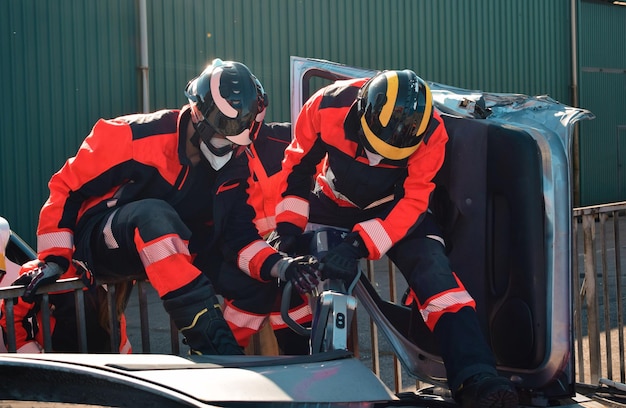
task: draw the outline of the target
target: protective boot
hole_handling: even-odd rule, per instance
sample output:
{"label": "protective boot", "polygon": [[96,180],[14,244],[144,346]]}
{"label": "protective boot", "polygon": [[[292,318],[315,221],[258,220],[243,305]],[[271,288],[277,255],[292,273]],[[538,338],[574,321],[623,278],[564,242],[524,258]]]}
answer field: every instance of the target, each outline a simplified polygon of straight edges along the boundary
{"label": "protective boot", "polygon": [[489,373],[481,373],[475,375],[464,381],[460,388],[454,392],[454,397],[458,404],[463,408],[517,408],[519,404],[518,395],[511,381],[506,378]]}
{"label": "protective boot", "polygon": [[513,408],[518,406],[518,395],[513,383],[508,379],[498,375],[494,357],[480,329],[479,323],[474,310],[467,306],[455,313],[446,313],[442,315],[434,329],[434,333],[441,347],[441,355],[445,366],[452,395],[459,405],[464,408],[487,408],[491,407],[506,408]]}
{"label": "protective boot", "polygon": [[201,276],[189,284],[173,292],[167,294],[163,299],[163,305],[176,326],[183,335],[193,354],[243,355],[243,349],[239,346],[222,314],[219,302],[212,286],[206,277]]}

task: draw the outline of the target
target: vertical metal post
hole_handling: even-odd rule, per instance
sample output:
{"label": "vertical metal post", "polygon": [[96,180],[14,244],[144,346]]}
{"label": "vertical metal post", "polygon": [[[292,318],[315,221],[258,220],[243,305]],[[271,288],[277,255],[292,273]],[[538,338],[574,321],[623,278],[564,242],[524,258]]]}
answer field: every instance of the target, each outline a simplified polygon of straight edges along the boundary
{"label": "vertical metal post", "polygon": [[[372,371],[378,376],[380,376],[380,364],[379,345],[376,325],[370,320],[370,331],[371,343],[372,365]],[[374,286],[375,282],[374,262],[371,260],[367,260],[367,277]]]}
{"label": "vertical metal post", "polygon": [[142,83],[141,87],[142,93],[142,109],[143,113],[149,113],[150,109],[149,92],[149,83],[148,79],[149,71],[148,46],[147,21],[147,7],[146,0],[138,0],[140,36],[140,61],[139,68],[141,72],[141,77]]}
{"label": "vertical metal post", "polygon": [[620,382],[624,383],[626,380],[625,365],[624,336],[624,327],[622,307],[622,292],[621,273],[620,232],[620,225],[619,212],[614,210],[613,214],[614,236],[615,273],[615,279],[617,294],[616,304],[617,314],[618,341],[619,347],[620,375]]}
{"label": "vertical metal post", "polygon": [[142,348],[142,353],[150,353],[151,347],[150,343],[149,322],[146,285],[147,285],[146,281],[139,280],[137,281],[138,301],[139,305],[140,325]]}
{"label": "vertical metal post", "polygon": [[575,336],[577,343],[576,355],[578,364],[578,378],[579,382],[584,382],[584,371],[583,344],[582,321],[582,299],[584,296],[584,282],[580,283],[580,275],[578,251],[578,230],[579,220],[583,221],[580,217],[576,217],[573,223],[573,253],[572,257],[573,273],[573,294],[572,294],[575,304],[574,323]]}
{"label": "vertical metal post", "polygon": [[[396,268],[392,261],[388,258],[388,268],[389,290],[390,302],[396,302],[397,300],[396,274]],[[402,375],[401,366],[398,359],[395,353],[393,357],[394,375],[394,382],[395,392],[398,393],[402,391]]]}
{"label": "vertical metal post", "polygon": [[[43,293],[41,300],[41,316],[43,336],[44,343],[43,346],[45,352],[51,352],[52,350],[51,330],[50,319],[50,312],[49,297],[48,293]],[[34,319],[38,318],[35,315]]]}
{"label": "vertical metal post", "polygon": [[605,336],[605,343],[607,370],[608,377],[613,379],[612,372],[612,357],[611,336],[610,313],[610,299],[608,279],[607,247],[606,232],[606,224],[607,214],[604,213],[599,214],[601,241],[601,273],[602,283],[603,305],[604,332]]}
{"label": "vertical metal post", "polygon": [[175,355],[179,355],[180,353],[179,333],[178,329],[174,323],[170,318],[170,324],[171,344],[172,354]]}
{"label": "vertical metal post", "polygon": [[107,301],[109,308],[109,321],[110,335],[111,351],[115,353],[119,353],[120,341],[120,337],[119,317],[117,313],[115,298],[116,300],[116,290],[115,283],[111,283],[106,285],[107,289]]}
{"label": "vertical metal post", "polygon": [[15,353],[16,351],[16,339],[15,326],[14,307],[14,303],[13,298],[4,298],[5,305],[5,309],[7,325],[7,337],[8,335],[7,348],[8,352]]}
{"label": "vertical metal post", "polygon": [[351,335],[350,333],[351,342],[349,348],[353,353],[356,358],[360,358],[359,337],[358,320],[357,316],[358,312],[358,308],[355,309],[351,325]]}
{"label": "vertical metal post", "polygon": [[587,309],[588,331],[588,335],[590,359],[590,365],[591,383],[595,384],[599,382],[601,367],[600,358],[600,343],[599,339],[598,310],[596,290],[595,251],[594,245],[595,233],[595,214],[585,214],[583,217],[584,239],[585,293],[585,297]]}
{"label": "vertical metal post", "polygon": [[86,320],[86,316],[84,304],[84,296],[83,289],[79,288],[74,291],[76,312],[77,326],[77,332],[79,344],[79,351],[82,353],[87,353],[88,351],[87,337]]}
{"label": "vertical metal post", "polygon": [[[570,22],[571,60],[571,105],[578,108],[578,60],[577,37],[578,33],[577,20],[577,2],[580,0],[570,0]],[[573,190],[573,199],[574,205],[579,205],[580,199],[580,164],[579,153],[580,149],[579,132],[579,124],[575,123],[573,130],[572,156]]]}

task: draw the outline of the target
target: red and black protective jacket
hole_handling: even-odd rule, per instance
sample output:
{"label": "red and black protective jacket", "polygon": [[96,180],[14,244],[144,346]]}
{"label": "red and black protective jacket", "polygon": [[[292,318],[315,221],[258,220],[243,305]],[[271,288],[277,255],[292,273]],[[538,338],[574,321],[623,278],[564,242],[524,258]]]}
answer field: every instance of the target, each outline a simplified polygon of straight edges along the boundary
{"label": "red and black protective jacket", "polygon": [[360,87],[366,82],[367,78],[345,81],[338,81],[316,92],[304,105],[295,124],[294,140],[286,150],[280,189],[282,198],[276,209],[276,222],[289,224],[302,230],[306,225],[309,213],[309,203],[308,199],[318,163],[324,160],[323,167],[315,180],[319,189],[339,206],[360,209],[372,208],[381,203],[392,202],[393,208],[383,216],[355,224],[353,230],[358,231],[369,251],[369,259],[379,259],[412,228],[419,223],[420,217],[427,209],[431,193],[434,189],[433,178],[442,165],[448,136],[439,114],[435,112],[423,140],[417,150],[406,159],[397,161],[385,159],[371,166],[357,132],[345,130],[359,128],[350,124],[354,122],[354,104]]}
{"label": "red and black protective jacket", "polygon": [[263,238],[275,229],[275,211],[279,195],[279,175],[285,150],[291,141],[291,122],[272,122],[262,124],[259,132],[250,148],[252,155],[248,157],[250,170],[249,191],[249,202],[255,210],[256,215],[254,221],[260,234]]}
{"label": "red and black protective jacket", "polygon": [[260,280],[269,280],[269,269],[281,257],[259,237],[253,222],[254,210],[247,202],[247,180],[249,172],[245,155],[231,161],[217,173],[204,161],[193,167],[185,152],[186,140],[185,133],[190,117],[189,108],[179,110],[163,110],[148,114],[129,115],[109,120],[102,119],[97,122],[75,156],[67,160],[63,167],[49,181],[50,196],[41,210],[37,235],[38,257],[44,260],[58,260],[60,256],[68,263],[74,252],[74,236],[93,216],[111,208],[142,199],[151,198],[161,199],[173,206],[192,233],[200,228],[208,228],[209,241],[219,246],[227,259],[232,258],[243,271]]}

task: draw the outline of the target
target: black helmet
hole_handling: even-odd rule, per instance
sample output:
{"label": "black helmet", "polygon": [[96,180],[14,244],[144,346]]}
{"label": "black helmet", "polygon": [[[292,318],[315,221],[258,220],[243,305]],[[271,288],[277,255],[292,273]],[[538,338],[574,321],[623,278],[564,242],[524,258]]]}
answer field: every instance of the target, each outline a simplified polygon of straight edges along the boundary
{"label": "black helmet", "polygon": [[[210,139],[217,133],[222,135],[235,145],[245,146],[250,144],[253,140],[257,130],[264,118],[267,104],[267,97],[259,81],[244,64],[238,62],[215,59],[200,75],[188,83],[184,92],[190,103],[194,126],[200,137],[207,146],[211,147]],[[219,156],[233,150],[235,146],[227,147],[225,152],[214,152]]]}
{"label": "black helmet", "polygon": [[365,83],[359,91],[357,99],[357,110],[363,132],[361,136],[368,149],[386,158],[393,160],[400,160],[406,158],[416,151],[428,127],[432,114],[433,109],[431,92],[426,83],[411,70],[385,71],[378,74]]}

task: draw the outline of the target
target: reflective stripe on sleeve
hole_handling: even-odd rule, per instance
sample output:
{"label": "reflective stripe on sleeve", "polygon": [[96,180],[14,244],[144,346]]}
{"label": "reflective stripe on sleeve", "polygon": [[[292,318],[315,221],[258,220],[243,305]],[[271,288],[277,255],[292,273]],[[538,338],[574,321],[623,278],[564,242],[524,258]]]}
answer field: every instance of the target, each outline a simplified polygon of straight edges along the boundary
{"label": "reflective stripe on sleeve", "polygon": [[[269,250],[272,254],[274,251],[270,245],[266,242],[262,240],[256,240],[246,247],[240,252],[237,260],[237,264],[240,270],[249,275],[255,278],[261,273],[253,267],[254,261],[254,257],[258,255],[262,252]],[[259,262],[259,269],[262,262]]]}
{"label": "reflective stripe on sleeve", "polygon": [[70,250],[73,250],[73,233],[66,231],[58,231],[56,232],[46,233],[37,236],[37,248],[38,252],[41,252],[49,250],[53,248],[62,248]]}
{"label": "reflective stripe on sleeve", "polygon": [[308,218],[309,212],[309,205],[308,201],[298,197],[292,196],[285,198],[278,203],[276,209],[276,215],[286,212],[290,212],[302,217]]}
{"label": "reflective stripe on sleeve", "polygon": [[373,219],[358,224],[363,232],[368,236],[375,247],[377,254],[372,254],[371,248],[368,248],[370,253],[370,259],[378,259],[384,255],[393,245],[392,239],[390,238],[379,219]]}

